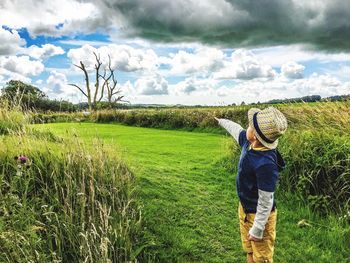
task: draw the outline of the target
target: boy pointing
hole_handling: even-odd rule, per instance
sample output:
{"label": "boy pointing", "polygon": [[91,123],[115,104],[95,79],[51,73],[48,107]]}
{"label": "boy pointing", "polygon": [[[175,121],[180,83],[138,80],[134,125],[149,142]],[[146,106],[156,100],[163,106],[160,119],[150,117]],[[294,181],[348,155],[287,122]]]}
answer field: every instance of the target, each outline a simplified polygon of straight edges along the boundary
{"label": "boy pointing", "polygon": [[241,237],[243,249],[247,254],[247,262],[273,262],[273,257],[274,245],[276,234],[276,224],[277,212],[274,194],[279,173],[284,168],[284,162],[276,148],[278,144],[278,138],[287,130],[287,121],[284,115],[278,110],[272,107],[262,110],[253,108],[248,111],[249,126],[246,131],[238,124],[229,120],[215,118],[221,126],[229,132],[239,144],[242,150],[238,166],[238,174],[236,180],[236,186],[240,202],[238,211],[239,217]]}

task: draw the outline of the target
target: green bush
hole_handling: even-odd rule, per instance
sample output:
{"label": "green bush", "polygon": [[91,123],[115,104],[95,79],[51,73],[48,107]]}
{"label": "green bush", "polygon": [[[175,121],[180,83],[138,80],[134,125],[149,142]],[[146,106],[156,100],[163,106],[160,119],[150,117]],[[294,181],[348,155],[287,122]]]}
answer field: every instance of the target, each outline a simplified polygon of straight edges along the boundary
{"label": "green bush", "polygon": [[[230,118],[238,120],[240,122],[246,121],[246,110],[239,108],[237,109],[234,108],[230,109],[216,110],[216,111],[205,109],[150,109],[144,110],[140,109],[132,110],[111,110],[99,111],[92,114],[92,120],[101,123],[118,122],[134,126],[147,127],[171,129],[179,129],[194,130],[199,129],[203,130],[208,129],[218,128],[214,116],[226,118]],[[220,133],[219,129],[216,130]]]}
{"label": "green bush", "polygon": [[6,106],[0,105],[0,134],[8,134],[11,132],[18,132],[24,129],[24,128],[29,122],[29,116],[22,113],[20,110],[16,109],[9,110]]}
{"label": "green bush", "polygon": [[89,121],[91,117],[89,116],[91,115],[85,115],[81,112],[69,113],[59,113],[55,112],[49,113],[36,113],[34,112],[30,114],[30,119],[32,123],[37,123],[35,124],[44,123],[48,123],[69,122],[80,122]]}
{"label": "green bush", "polygon": [[338,211],[349,209],[350,205],[350,141],[348,136],[335,134],[331,131],[324,130],[318,131],[312,130],[298,131],[294,130],[287,133],[281,141],[280,148],[286,162],[286,170],[280,175],[280,187],[285,191],[296,193],[302,198],[306,198],[313,208],[321,212],[328,212],[329,210]]}

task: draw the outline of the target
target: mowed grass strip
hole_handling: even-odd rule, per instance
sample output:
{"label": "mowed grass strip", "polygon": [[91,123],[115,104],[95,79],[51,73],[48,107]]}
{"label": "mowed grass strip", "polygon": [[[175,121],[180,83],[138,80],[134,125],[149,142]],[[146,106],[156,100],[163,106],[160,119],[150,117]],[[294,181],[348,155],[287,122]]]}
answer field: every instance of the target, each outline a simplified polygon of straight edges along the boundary
{"label": "mowed grass strip", "polygon": [[[112,124],[74,123],[54,123],[56,124],[34,125],[41,129],[48,129],[62,136],[71,136],[73,131],[88,144],[92,144],[93,138],[97,137],[121,152],[137,175],[139,201],[142,206],[144,227],[139,239],[134,242],[142,251],[139,257],[141,262],[245,262],[245,256],[241,248],[237,215],[238,200],[235,187],[235,171],[236,163],[230,160],[230,151],[235,150],[231,138],[227,136],[202,133],[186,132],[133,127]],[[349,242],[350,238],[350,225],[343,224],[335,217],[321,218],[313,213],[305,206],[296,202],[293,197],[283,195],[278,201],[278,210],[277,237],[275,255],[275,262],[350,262]],[[313,226],[301,228],[296,225],[300,219],[306,219]],[[279,193],[284,192],[278,188]]]}

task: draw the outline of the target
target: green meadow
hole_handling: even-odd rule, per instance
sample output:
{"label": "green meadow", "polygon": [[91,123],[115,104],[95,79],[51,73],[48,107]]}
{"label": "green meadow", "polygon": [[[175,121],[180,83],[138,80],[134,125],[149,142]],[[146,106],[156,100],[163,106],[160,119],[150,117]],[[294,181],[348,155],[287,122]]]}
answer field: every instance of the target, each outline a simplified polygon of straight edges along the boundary
{"label": "green meadow", "polygon": [[[241,249],[237,211],[238,201],[235,188],[235,179],[237,160],[239,150],[229,136],[218,134],[165,130],[125,126],[117,124],[76,123],[53,123],[33,126],[42,131],[50,131],[57,136],[66,137],[79,137],[89,148],[94,149],[93,140],[97,138],[120,154],[135,175],[135,199],[142,213],[141,227],[134,237],[133,246],[134,254],[139,262],[245,262],[245,256]],[[274,258],[276,262],[350,262],[350,226],[336,214],[330,213],[325,215],[315,212],[307,201],[279,187],[277,191],[278,209],[277,238]]]}

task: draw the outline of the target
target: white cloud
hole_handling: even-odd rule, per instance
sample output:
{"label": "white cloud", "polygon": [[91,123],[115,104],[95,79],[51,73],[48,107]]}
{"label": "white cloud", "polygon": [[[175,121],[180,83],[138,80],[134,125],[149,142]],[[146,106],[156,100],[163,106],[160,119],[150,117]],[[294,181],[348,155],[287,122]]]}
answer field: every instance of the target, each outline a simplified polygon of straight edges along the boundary
{"label": "white cloud", "polygon": [[281,70],[281,74],[285,77],[291,79],[298,79],[303,78],[303,73],[305,68],[306,67],[293,61],[291,61],[282,65]]}
{"label": "white cloud", "polygon": [[64,74],[60,73],[56,71],[52,71],[51,74],[46,81],[46,82],[50,88],[50,91],[53,93],[58,94],[63,92],[63,85],[64,87],[67,83],[67,80]]}
{"label": "white cloud", "polygon": [[72,63],[80,66],[80,61],[82,61],[87,69],[91,71],[93,69],[96,62],[93,52],[98,53],[97,49],[89,45],[85,45],[81,47],[74,49],[70,49],[67,54],[67,58],[71,59]]}
{"label": "white cloud", "polygon": [[221,79],[243,79],[266,78],[272,78],[277,74],[270,65],[264,63],[256,56],[250,51],[242,49],[238,49],[232,53],[231,57],[231,61],[227,61],[224,68],[218,72],[214,74],[214,78]]}
{"label": "white cloud", "polygon": [[127,72],[140,71],[153,71],[157,69],[158,65],[158,56],[153,50],[149,49],[145,50],[141,49],[137,49],[126,45],[122,45],[110,44],[112,45],[103,46],[99,48],[95,48],[89,45],[84,45],[82,48],[72,49],[68,52],[68,56],[74,64],[79,64],[81,60],[89,70],[93,70],[96,60],[93,54],[93,52],[100,55],[101,61],[106,66],[108,63],[108,54],[111,58],[111,67],[114,69]]}
{"label": "white cloud", "polygon": [[50,76],[48,77],[46,81],[46,85],[41,89],[51,98],[58,99],[67,97],[77,93],[78,91],[73,87],[68,85],[66,76],[62,73],[54,70],[50,72]]}
{"label": "white cloud", "polygon": [[224,54],[220,49],[206,47],[202,47],[195,50],[194,53],[189,53],[185,51],[181,50],[177,53],[175,55],[171,55],[171,59],[167,61],[171,66],[171,74],[185,74],[206,73],[218,70],[223,67]]}
{"label": "white cloud", "polygon": [[218,89],[216,91],[216,95],[220,97],[227,97],[229,94],[230,93],[230,89],[226,87],[228,86],[224,85],[222,86]]}
{"label": "white cloud", "polygon": [[0,26],[5,25],[11,28],[19,29],[22,28],[27,28],[32,37],[39,35],[49,35],[53,36],[66,35],[75,32],[94,32],[96,29],[104,27],[106,24],[106,19],[100,13],[94,4],[80,1],[62,0],[4,0],[1,4],[0,13],[1,21]]}
{"label": "white cloud", "polygon": [[117,89],[120,90],[121,90],[121,95],[123,95],[128,99],[127,97],[135,95],[135,89],[131,82],[129,80],[125,82],[126,83],[120,84],[118,82],[117,86]]}
{"label": "white cloud", "polygon": [[211,78],[199,78],[195,77],[191,76],[193,77],[189,77],[184,80],[177,83],[178,84],[171,85],[171,94],[178,96],[181,95],[193,95],[193,93],[205,95],[210,90],[214,89],[216,86],[218,82],[215,80]]}
{"label": "white cloud", "polygon": [[25,40],[21,39],[17,31],[15,30],[10,31],[3,29],[0,25],[0,56],[3,55],[12,55],[16,53],[20,48],[21,46],[25,44]]}
{"label": "white cloud", "polygon": [[345,52],[341,52],[331,53],[322,52],[310,49],[307,45],[287,45],[285,46],[279,46],[264,48],[254,49],[253,51],[256,56],[262,61],[268,61],[269,64],[274,67],[280,67],[289,61],[302,62],[315,60],[321,63],[338,62],[346,61],[350,61],[350,53]]}
{"label": "white cloud", "polygon": [[9,56],[7,57],[0,57],[0,67],[3,71],[3,74],[7,75],[11,75],[13,73],[20,75],[24,77],[32,76],[36,76],[43,72],[44,68],[44,66],[40,61],[36,61],[30,60],[29,56]]}
{"label": "white cloud", "polygon": [[30,57],[41,60],[44,60],[52,56],[64,54],[65,52],[62,48],[51,44],[45,44],[40,47],[33,45],[28,48],[24,49],[23,48],[21,53],[26,54],[28,54]]}
{"label": "white cloud", "polygon": [[27,77],[17,73],[9,71],[5,69],[0,67],[0,76],[2,79],[2,83],[5,83],[11,80],[18,80],[27,83],[31,83],[31,78]]}
{"label": "white cloud", "polygon": [[303,81],[298,81],[290,84],[292,89],[294,89],[300,93],[298,94],[313,95],[320,95],[323,97],[338,95],[349,94],[350,93],[348,82],[342,82],[335,77],[327,74],[321,75],[314,73],[308,78]]}
{"label": "white cloud", "polygon": [[166,79],[159,75],[155,75],[157,76],[150,77],[146,77],[138,79],[135,83],[135,87],[139,94],[144,95],[164,95],[168,94],[168,83]]}
{"label": "white cloud", "polygon": [[191,78],[186,78],[185,80],[180,82],[175,85],[174,86],[173,91],[175,91],[175,95],[177,93],[183,93],[188,95],[192,93],[198,89],[199,87],[196,86],[196,79],[193,77],[189,77]]}
{"label": "white cloud", "polygon": [[113,68],[117,68],[119,70],[128,72],[142,70],[147,70],[152,71],[158,68],[158,57],[156,53],[151,49],[144,50],[142,49],[136,49],[126,45],[115,45],[111,45],[102,47],[98,50],[106,57],[109,53],[111,55],[112,65]]}
{"label": "white cloud", "polygon": [[182,91],[187,94],[189,94],[197,90],[195,83],[195,80],[192,78],[185,80],[185,86],[184,84],[183,89]]}
{"label": "white cloud", "polygon": [[[198,50],[202,48],[208,48],[208,46],[198,42],[158,42],[152,41],[138,37],[123,38],[123,37],[120,31],[112,31],[109,36],[110,36],[109,40],[114,43],[129,45],[129,46],[152,49],[171,49],[176,50],[185,49]],[[95,44],[98,45],[98,43],[94,43],[91,45]],[[106,43],[103,44],[106,45]]]}
{"label": "white cloud", "polygon": [[105,41],[99,41],[81,40],[74,40],[71,39],[67,40],[60,40],[59,43],[67,45],[75,46],[79,46],[88,45],[96,47],[104,46],[109,43]]}
{"label": "white cloud", "polygon": [[331,69],[326,72],[331,75],[339,78],[343,80],[350,80],[350,66],[344,65],[345,66],[340,66],[336,65],[336,67]]}
{"label": "white cloud", "polygon": [[192,53],[181,50],[174,54],[169,54],[169,57],[161,57],[161,63],[170,65],[171,69],[164,74],[171,75],[187,75],[205,77],[212,75],[216,79],[243,79],[266,78],[275,78],[276,73],[270,65],[265,63],[252,52],[244,49],[239,49],[233,52],[230,57],[227,57],[222,50],[215,48],[202,47],[197,49]]}

